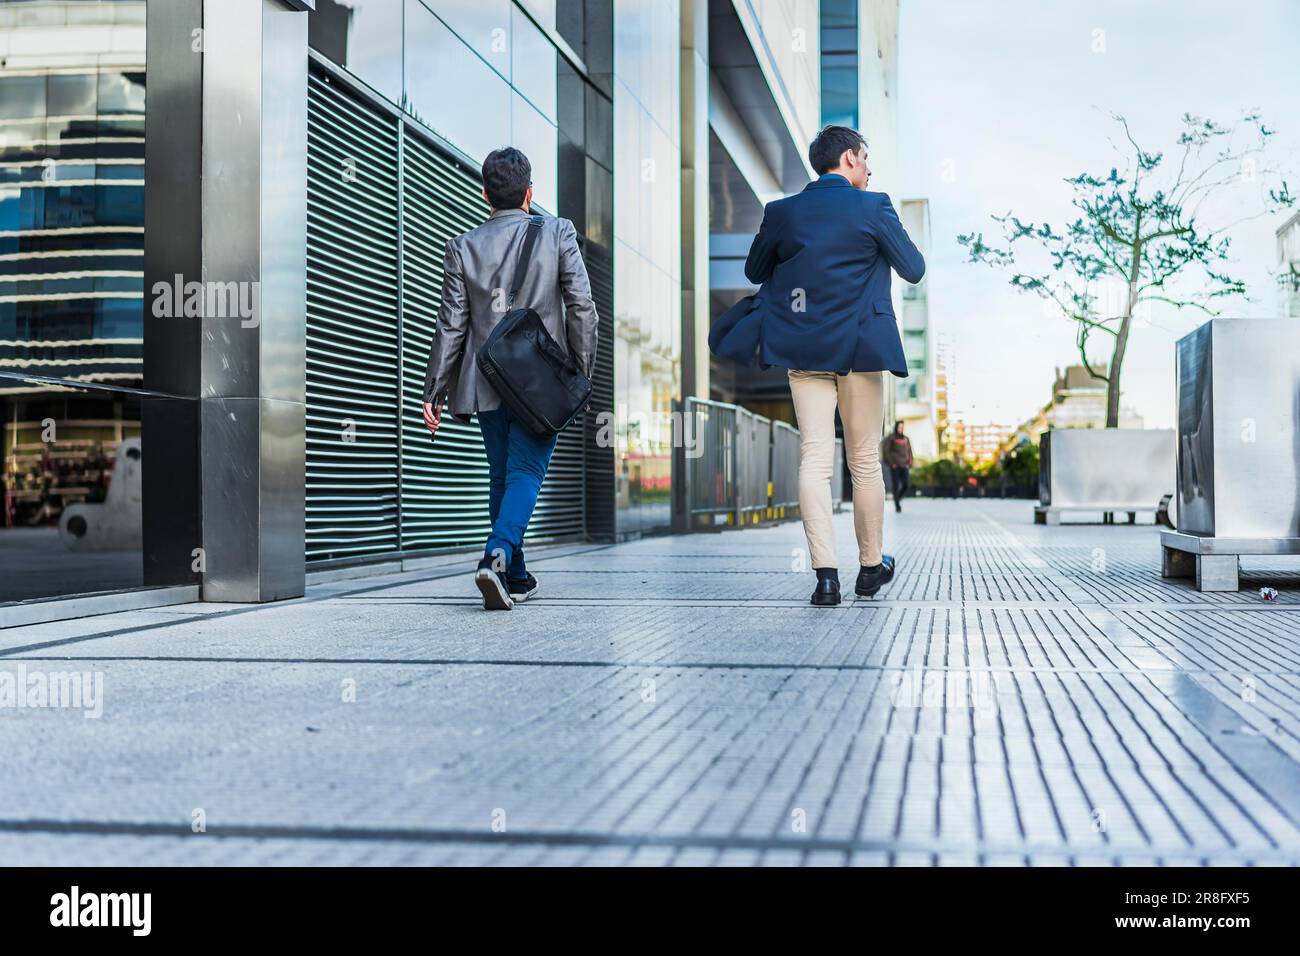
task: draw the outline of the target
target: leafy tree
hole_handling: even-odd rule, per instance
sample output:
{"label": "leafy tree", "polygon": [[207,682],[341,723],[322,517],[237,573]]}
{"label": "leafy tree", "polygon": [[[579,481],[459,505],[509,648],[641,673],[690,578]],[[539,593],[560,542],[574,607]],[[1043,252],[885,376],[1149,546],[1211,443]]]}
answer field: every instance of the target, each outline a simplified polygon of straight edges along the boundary
{"label": "leafy tree", "polygon": [[971,472],[964,462],[948,458],[939,458],[917,466],[913,471],[912,477],[913,485],[926,490],[927,494],[954,494]]}
{"label": "leafy tree", "polygon": [[1002,469],[1007,481],[1018,489],[1037,491],[1039,476],[1039,449],[1037,445],[1026,440],[1019,444],[1002,459]]}
{"label": "leafy tree", "polygon": [[[1247,293],[1244,281],[1229,274],[1229,229],[1295,203],[1287,183],[1265,160],[1273,134],[1255,112],[1228,126],[1185,113],[1174,156],[1167,161],[1165,152],[1148,152],[1138,145],[1124,116],[1114,115],[1128,144],[1116,150],[1129,155],[1123,172],[1117,166],[1101,177],[1085,173],[1068,179],[1079,216],[1060,231],[1048,223],[1027,223],[1011,213],[990,217],[1003,227],[1003,246],[990,245],[979,232],[958,235],[971,260],[1011,271],[1010,285],[1045,298],[1076,324],[1076,344],[1084,365],[1094,377],[1107,383],[1107,427],[1118,426],[1121,376],[1134,312],[1143,303],[1162,302],[1177,308],[1196,308],[1213,317],[1218,299]],[[1237,188],[1257,190],[1260,210],[1236,220],[1209,226],[1199,218],[1206,204]],[[1112,343],[1105,375],[1089,359],[1088,346],[1094,334]],[[1037,246],[1037,268],[1022,268],[1016,258],[1018,244]],[[1107,286],[1120,290],[1111,304],[1102,300]]]}

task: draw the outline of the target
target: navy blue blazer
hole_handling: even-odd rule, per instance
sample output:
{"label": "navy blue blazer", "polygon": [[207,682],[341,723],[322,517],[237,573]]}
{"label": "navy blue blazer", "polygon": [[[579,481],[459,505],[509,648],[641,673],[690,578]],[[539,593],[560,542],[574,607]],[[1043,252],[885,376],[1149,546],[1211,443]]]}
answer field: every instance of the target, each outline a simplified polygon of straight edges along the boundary
{"label": "navy blue blazer", "polygon": [[816,371],[889,371],[901,378],[908,373],[890,293],[891,269],[909,283],[919,282],[925,271],[924,259],[908,236],[886,194],[856,190],[843,176],[827,173],[798,193],[769,203],[745,264],[746,277],[761,288],[725,312],[710,328],[709,345],[715,354],[749,365],[757,358],[761,365]]}

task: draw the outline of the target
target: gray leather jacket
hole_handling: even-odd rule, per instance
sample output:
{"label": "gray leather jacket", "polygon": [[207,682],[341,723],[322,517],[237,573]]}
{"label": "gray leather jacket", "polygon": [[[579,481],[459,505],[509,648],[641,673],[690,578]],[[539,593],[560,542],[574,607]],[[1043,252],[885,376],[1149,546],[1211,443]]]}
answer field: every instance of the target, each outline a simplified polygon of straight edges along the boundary
{"label": "gray leather jacket", "polygon": [[[484,224],[449,241],[445,252],[441,304],[425,380],[424,401],[437,404],[445,399],[447,412],[460,417],[500,408],[501,399],[481,375],[476,364],[477,351],[510,307],[507,300],[528,220],[522,209],[496,210]],[[574,355],[585,374],[591,375],[597,346],[597,313],[591,296],[589,280],[572,221],[561,218],[546,218],[536,241],[532,259],[512,307],[535,309],[554,339]]]}

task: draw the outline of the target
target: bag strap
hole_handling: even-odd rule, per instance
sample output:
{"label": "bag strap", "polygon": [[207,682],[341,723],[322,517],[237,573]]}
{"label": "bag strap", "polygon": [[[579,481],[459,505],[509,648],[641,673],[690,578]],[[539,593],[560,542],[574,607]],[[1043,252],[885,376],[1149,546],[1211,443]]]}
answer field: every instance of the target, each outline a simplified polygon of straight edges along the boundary
{"label": "bag strap", "polygon": [[529,221],[516,267],[513,283],[508,293],[507,308],[512,308],[516,296],[521,287],[533,254],[534,248],[543,223],[543,217],[539,215],[529,216]]}

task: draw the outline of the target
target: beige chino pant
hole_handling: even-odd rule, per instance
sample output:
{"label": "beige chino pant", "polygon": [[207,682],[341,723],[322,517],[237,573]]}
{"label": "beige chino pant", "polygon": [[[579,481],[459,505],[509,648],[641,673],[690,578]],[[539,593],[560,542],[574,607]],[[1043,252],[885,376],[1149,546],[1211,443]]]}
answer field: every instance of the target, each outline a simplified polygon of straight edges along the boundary
{"label": "beige chino pant", "polygon": [[884,372],[855,372],[844,376],[829,372],[789,370],[789,378],[801,440],[799,480],[800,507],[813,568],[837,568],[830,486],[833,466],[835,434],[835,413],[838,406],[843,427],[846,459],[852,477],[854,521],[861,566],[874,566],[881,563],[883,517],[885,493],[878,449],[883,427]]}

